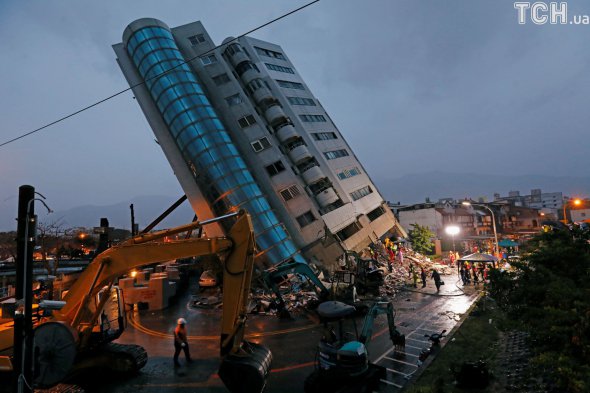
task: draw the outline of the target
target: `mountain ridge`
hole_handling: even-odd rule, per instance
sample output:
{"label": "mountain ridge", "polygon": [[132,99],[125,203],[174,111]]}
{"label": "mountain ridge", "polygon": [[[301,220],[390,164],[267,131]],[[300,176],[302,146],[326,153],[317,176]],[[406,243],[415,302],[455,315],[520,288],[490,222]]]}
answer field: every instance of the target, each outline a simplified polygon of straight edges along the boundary
{"label": "mountain ridge", "polygon": [[[396,178],[386,178],[372,177],[383,198],[393,203],[409,204],[423,202],[427,197],[433,201],[448,197],[459,199],[484,197],[492,201],[495,192],[507,197],[509,191],[518,190],[523,195],[528,195],[531,189],[539,188],[544,192],[563,192],[566,196],[590,197],[590,177],[531,175],[494,175],[467,173],[452,173],[437,171],[403,175]],[[176,201],[177,197],[162,195],[144,195],[134,197],[118,203],[107,205],[86,204],[58,211],[48,216],[42,209],[37,210],[40,222],[49,223],[55,222],[62,223],[63,228],[82,227],[90,228],[98,226],[102,217],[106,217],[112,227],[127,229],[131,228],[130,210],[129,205],[134,203],[135,219],[140,228],[144,228]],[[184,203],[158,226],[158,228],[167,228],[187,223],[192,220],[194,213],[188,202]],[[16,210],[2,209],[0,213],[0,231],[16,231]]]}

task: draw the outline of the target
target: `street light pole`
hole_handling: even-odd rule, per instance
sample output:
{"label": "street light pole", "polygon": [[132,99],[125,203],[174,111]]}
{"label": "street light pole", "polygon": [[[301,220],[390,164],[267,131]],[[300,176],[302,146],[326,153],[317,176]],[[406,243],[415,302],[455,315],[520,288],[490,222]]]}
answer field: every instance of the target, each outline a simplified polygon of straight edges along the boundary
{"label": "street light pole", "polygon": [[495,243],[495,252],[497,257],[499,257],[499,246],[498,242],[496,226],[495,217],[493,210],[487,206],[482,204],[474,203],[467,201],[463,201],[462,204],[466,206],[479,206],[485,208],[490,211],[492,219],[493,228]]}

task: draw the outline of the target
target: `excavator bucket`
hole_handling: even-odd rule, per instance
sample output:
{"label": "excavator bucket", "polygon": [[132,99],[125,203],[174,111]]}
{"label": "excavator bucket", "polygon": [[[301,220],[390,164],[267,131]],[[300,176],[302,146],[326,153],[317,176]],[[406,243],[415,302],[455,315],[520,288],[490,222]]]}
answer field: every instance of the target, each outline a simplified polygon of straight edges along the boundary
{"label": "excavator bucket", "polygon": [[405,335],[400,333],[396,330],[395,333],[392,338],[393,343],[394,347],[394,350],[400,351],[404,351],[405,349]]}
{"label": "excavator bucket", "polygon": [[242,346],[242,351],[238,354],[229,354],[224,357],[221,363],[218,373],[219,376],[229,391],[233,393],[259,393],[263,391],[265,387],[267,377],[271,367],[272,357],[271,351],[267,348],[261,345],[250,342],[244,342]]}

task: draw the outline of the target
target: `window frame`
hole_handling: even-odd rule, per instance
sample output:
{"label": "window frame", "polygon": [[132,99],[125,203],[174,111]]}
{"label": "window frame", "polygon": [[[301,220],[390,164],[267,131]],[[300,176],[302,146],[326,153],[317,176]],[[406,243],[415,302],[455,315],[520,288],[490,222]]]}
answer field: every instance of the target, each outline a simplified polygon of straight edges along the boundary
{"label": "window frame", "polygon": [[[250,143],[254,151],[254,152],[258,153],[271,147],[273,146],[267,137],[262,137]],[[255,147],[256,143],[260,145],[260,150]],[[261,141],[266,141],[266,146],[264,142]]]}
{"label": "window frame", "polygon": [[308,210],[308,211],[296,217],[295,218],[301,228],[303,228],[311,224],[316,221],[317,221],[317,219],[311,210]]}

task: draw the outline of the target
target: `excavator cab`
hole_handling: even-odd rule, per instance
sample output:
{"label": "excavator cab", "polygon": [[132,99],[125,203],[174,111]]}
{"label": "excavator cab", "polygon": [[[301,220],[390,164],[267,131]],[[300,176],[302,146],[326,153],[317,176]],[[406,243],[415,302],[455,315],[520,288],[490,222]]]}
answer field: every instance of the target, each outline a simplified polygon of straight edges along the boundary
{"label": "excavator cab", "polygon": [[355,307],[338,301],[331,301],[320,304],[317,311],[324,326],[324,334],[319,343],[316,369],[305,381],[305,393],[375,391],[381,379],[385,377],[385,368],[370,362],[367,346],[371,339],[372,335],[374,319],[381,314],[387,314],[390,337],[395,349],[401,349],[405,344],[405,336],[395,329],[393,305],[389,302],[383,301],[376,301],[366,314],[362,329],[359,333],[354,317],[357,311]]}
{"label": "excavator cab", "polygon": [[334,377],[352,377],[360,375],[367,371],[368,363],[368,354],[365,345],[358,341],[359,334],[355,320],[351,317],[355,316],[356,310],[354,306],[335,301],[329,301],[319,305],[317,311],[324,326],[324,334],[318,346],[318,364],[320,368],[326,372],[334,373]]}

